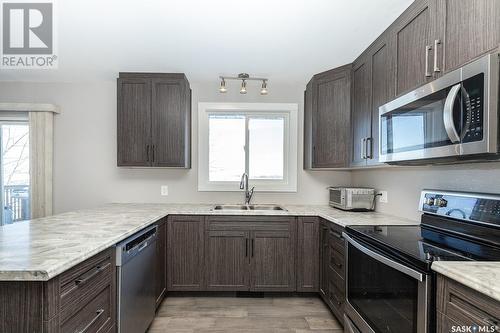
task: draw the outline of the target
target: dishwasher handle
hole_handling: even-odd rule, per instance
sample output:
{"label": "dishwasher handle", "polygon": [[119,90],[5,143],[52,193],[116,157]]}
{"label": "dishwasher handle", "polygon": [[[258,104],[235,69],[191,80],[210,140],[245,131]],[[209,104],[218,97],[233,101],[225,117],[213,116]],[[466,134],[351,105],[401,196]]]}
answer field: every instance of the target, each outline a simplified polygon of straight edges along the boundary
{"label": "dishwasher handle", "polygon": [[154,224],[154,226],[147,228],[119,243],[116,248],[116,265],[121,266],[136,256],[148,247],[156,243],[158,232],[158,226]]}

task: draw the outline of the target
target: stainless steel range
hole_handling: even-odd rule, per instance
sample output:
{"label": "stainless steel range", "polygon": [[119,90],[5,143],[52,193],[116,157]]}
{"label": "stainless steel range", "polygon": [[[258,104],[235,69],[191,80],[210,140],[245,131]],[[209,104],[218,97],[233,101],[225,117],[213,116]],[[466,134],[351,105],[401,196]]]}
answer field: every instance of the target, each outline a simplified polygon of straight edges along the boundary
{"label": "stainless steel range", "polygon": [[425,190],[421,194],[419,209],[423,212],[420,225],[408,226],[347,226],[344,235],[346,242],[346,289],[345,328],[347,332],[360,333],[427,333],[435,331],[435,283],[436,275],[431,269],[432,262],[437,260],[460,261],[478,260],[483,261],[500,261],[500,196],[494,195]]}

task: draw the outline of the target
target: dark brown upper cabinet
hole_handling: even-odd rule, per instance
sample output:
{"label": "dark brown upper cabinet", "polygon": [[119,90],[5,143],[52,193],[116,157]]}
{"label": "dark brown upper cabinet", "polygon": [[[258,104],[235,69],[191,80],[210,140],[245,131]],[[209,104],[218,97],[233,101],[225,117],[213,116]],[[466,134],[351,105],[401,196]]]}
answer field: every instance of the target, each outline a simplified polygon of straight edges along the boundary
{"label": "dark brown upper cabinet", "polygon": [[120,73],[117,83],[117,162],[118,166],[143,167],[160,167],[191,168],[191,92],[188,81],[184,74],[176,73],[172,74],[154,73]]}
{"label": "dark brown upper cabinet", "polygon": [[304,106],[304,169],[324,169],[349,167],[350,129],[350,115],[351,65],[349,64],[329,71],[314,75],[306,88]]}
{"label": "dark brown upper cabinet", "polygon": [[352,143],[351,166],[365,166],[367,162],[367,141],[371,136],[371,94],[371,67],[370,58],[365,56],[357,60],[354,64],[353,73],[352,96]]}
{"label": "dark brown upper cabinet", "polygon": [[388,35],[384,34],[375,41],[353,64],[352,103],[352,143],[351,166],[356,167],[371,166],[380,164],[378,160],[379,153],[379,107],[389,101],[394,97],[394,58],[391,52]]}
{"label": "dark brown upper cabinet", "polygon": [[439,41],[432,46],[437,48],[433,52],[437,54],[435,70],[439,73],[444,73],[455,69],[485,54],[493,51],[499,47],[500,43],[500,1],[496,0],[480,0],[476,1],[466,0],[434,0],[437,4],[437,13],[434,23],[435,27],[433,31],[435,31],[434,41]]}
{"label": "dark brown upper cabinet", "polygon": [[437,14],[437,2],[434,0],[417,0],[397,19],[390,30],[391,43],[393,48],[391,52],[395,57],[395,62],[396,94],[400,95],[432,80],[433,78],[433,70],[432,66],[434,62],[433,43],[433,35],[435,35],[433,21]]}

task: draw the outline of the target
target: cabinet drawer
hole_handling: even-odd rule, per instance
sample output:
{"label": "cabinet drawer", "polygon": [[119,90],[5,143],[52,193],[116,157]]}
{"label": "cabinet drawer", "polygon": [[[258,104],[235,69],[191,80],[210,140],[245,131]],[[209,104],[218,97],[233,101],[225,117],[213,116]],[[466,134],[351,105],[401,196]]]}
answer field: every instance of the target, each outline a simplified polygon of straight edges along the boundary
{"label": "cabinet drawer", "polygon": [[285,231],[291,230],[294,219],[289,217],[249,216],[216,216],[207,218],[207,229],[211,231],[247,230],[262,230]]}
{"label": "cabinet drawer", "polygon": [[113,325],[114,325],[112,311],[112,297],[113,297],[111,284],[109,285],[99,293],[96,297],[91,300],[72,316],[65,321],[61,327],[61,333],[70,332],[87,333],[108,332]]}
{"label": "cabinet drawer", "polygon": [[330,281],[334,284],[337,289],[343,293],[345,292],[345,281],[343,276],[341,276],[331,268],[329,268],[329,274],[328,276]]}
{"label": "cabinet drawer", "polygon": [[86,304],[102,291],[104,288],[112,283],[114,267],[114,261],[112,255],[114,252],[110,249],[93,257],[62,274],[60,279],[61,297],[60,295],[61,318],[63,322],[69,317],[81,309],[82,304]]}
{"label": "cabinet drawer", "polygon": [[345,277],[345,258],[344,253],[339,252],[337,248],[333,247],[330,247],[330,260],[329,264],[330,268],[340,276],[343,278]]}
{"label": "cabinet drawer", "polygon": [[330,307],[332,311],[339,320],[342,320],[344,314],[344,310],[345,296],[343,292],[337,288],[336,289],[335,282],[331,280],[330,279],[328,294],[328,302]]}
{"label": "cabinet drawer", "polygon": [[345,241],[343,237],[342,236],[342,232],[341,230],[337,230],[333,228],[330,228],[329,233],[329,242],[330,246],[343,255],[345,254]]}
{"label": "cabinet drawer", "polygon": [[452,321],[460,325],[469,325],[500,326],[500,302],[490,298],[455,281],[446,278],[440,275],[438,278],[438,296],[437,305],[438,311]]}

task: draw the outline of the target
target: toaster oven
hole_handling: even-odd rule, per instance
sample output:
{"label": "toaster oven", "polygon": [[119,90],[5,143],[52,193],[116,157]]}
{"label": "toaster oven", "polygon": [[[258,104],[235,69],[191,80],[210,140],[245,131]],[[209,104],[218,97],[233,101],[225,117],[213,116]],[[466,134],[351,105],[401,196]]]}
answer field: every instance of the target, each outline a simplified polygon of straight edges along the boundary
{"label": "toaster oven", "polygon": [[370,211],[374,210],[374,206],[375,190],[370,188],[362,188],[340,187],[329,187],[329,202],[330,206],[344,210],[357,211]]}

